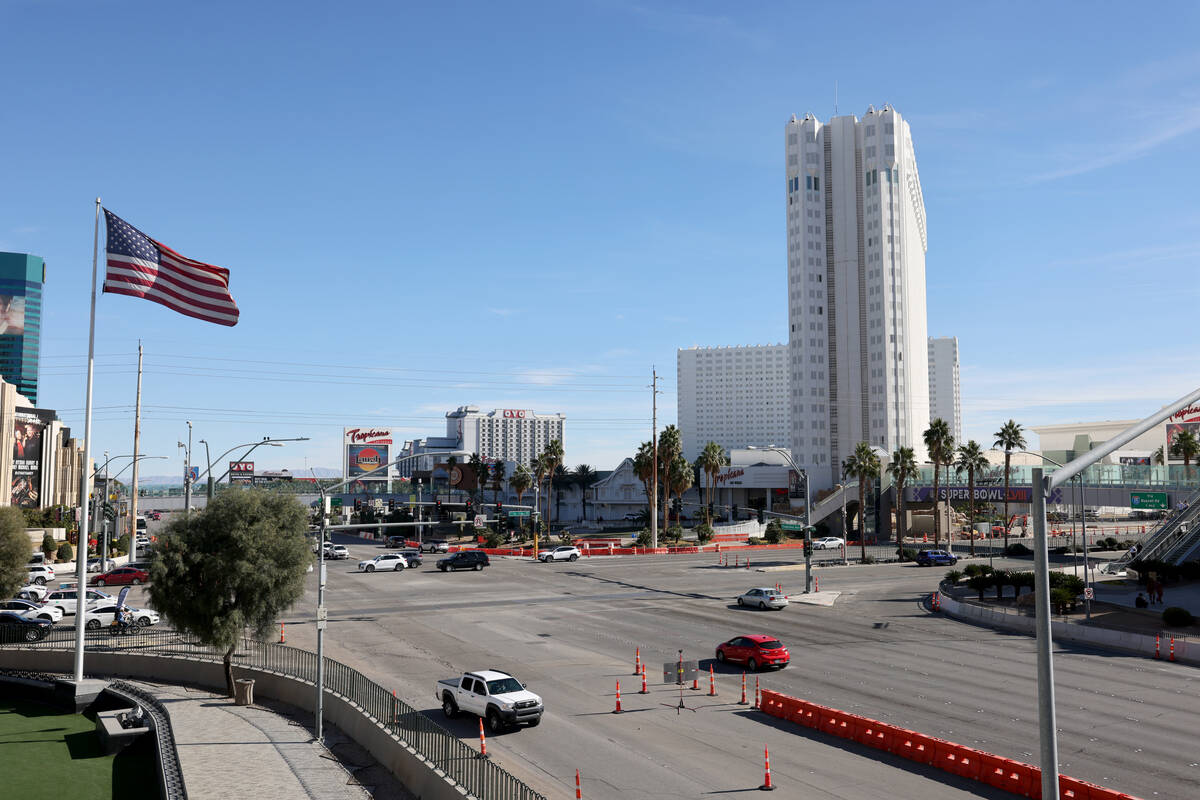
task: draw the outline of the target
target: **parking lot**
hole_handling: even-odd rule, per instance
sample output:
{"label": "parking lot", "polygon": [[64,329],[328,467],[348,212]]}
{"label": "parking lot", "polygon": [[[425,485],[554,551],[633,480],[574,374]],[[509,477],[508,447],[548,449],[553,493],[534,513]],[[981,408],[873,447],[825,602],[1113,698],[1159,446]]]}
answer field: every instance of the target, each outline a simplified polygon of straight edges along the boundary
{"label": "parking lot", "polygon": [[[345,537],[352,558],[329,564],[327,654],[356,667],[432,717],[442,720],[433,684],[472,668],[508,670],[544,697],[548,711],[543,725],[488,738],[492,758],[548,796],[568,796],[579,768],[589,798],[692,796],[750,790],[762,783],[762,747],[771,747],[773,781],[796,796],[953,798],[1002,796],[991,789],[782,725],[739,704],[741,669],[714,663],[714,645],[739,634],[763,633],[778,637],[792,652],[790,667],[758,675],[762,686],[1025,761],[1036,761],[1036,681],[1032,639],[964,625],[929,614],[922,602],[944,570],[905,565],[820,568],[821,590],[843,593],[831,607],[794,603],[780,612],[738,608],[734,598],[747,588],[781,583],[788,594],[802,591],[803,571],[765,572],[717,566],[715,556],[589,558],[551,565],[497,557],[483,572],[438,573],[431,554],[419,570],[368,574],[355,572],[356,562],[383,549]],[[1200,794],[1195,768],[1179,749],[1199,708],[1194,669],[1072,649],[1058,653],[1062,772],[1144,796],[1187,798]],[[662,667],[680,652],[716,675],[719,697],[686,688],[681,711],[677,686],[663,684]],[[288,644],[315,647],[315,575],[304,599],[287,621]],[[650,666],[647,695],[633,674],[635,647]],[[473,719],[443,722],[467,740],[478,736]],[[616,680],[620,680],[625,714],[612,715]]]}

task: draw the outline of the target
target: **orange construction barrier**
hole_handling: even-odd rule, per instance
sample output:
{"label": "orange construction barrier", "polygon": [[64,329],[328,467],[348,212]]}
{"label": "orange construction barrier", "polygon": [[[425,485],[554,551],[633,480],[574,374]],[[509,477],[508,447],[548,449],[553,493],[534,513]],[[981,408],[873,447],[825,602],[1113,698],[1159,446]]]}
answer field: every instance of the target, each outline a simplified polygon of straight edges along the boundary
{"label": "orange construction barrier", "polygon": [[1027,796],[1031,786],[1036,784],[1040,787],[1040,769],[1035,782],[1032,778],[1031,767],[1016,761],[989,754],[982,754],[979,780],[992,786],[1006,790],[1015,794]]}
{"label": "orange construction barrier", "polygon": [[933,758],[934,742],[928,737],[913,731],[900,729],[893,741],[893,753],[913,761],[927,764],[931,762]]}
{"label": "orange construction barrier", "polygon": [[934,747],[934,759],[932,765],[951,773],[972,779],[978,779],[982,766],[979,751],[944,740],[938,740]]}
{"label": "orange construction barrier", "polygon": [[889,725],[865,718],[865,724],[860,725],[855,732],[855,740],[862,744],[887,752],[891,752],[892,741],[896,734],[896,730],[894,726]]}
{"label": "orange construction barrier", "polygon": [[769,757],[769,749],[764,745],[765,776],[763,785],[759,786],[760,790],[769,791],[775,788],[772,783],[771,777]]}

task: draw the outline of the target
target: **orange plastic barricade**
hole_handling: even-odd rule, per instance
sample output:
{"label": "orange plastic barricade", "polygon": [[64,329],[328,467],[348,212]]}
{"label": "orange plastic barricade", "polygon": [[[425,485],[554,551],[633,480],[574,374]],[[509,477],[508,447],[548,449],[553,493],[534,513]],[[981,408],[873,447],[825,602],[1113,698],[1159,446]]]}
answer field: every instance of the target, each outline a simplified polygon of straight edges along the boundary
{"label": "orange plastic barricade", "polygon": [[932,765],[950,773],[975,780],[979,777],[982,766],[980,757],[982,753],[971,748],[938,739],[934,747],[934,760]]}
{"label": "orange plastic barricade", "polygon": [[1018,795],[1029,796],[1030,787],[1035,785],[1040,795],[1040,769],[1036,781],[1032,780],[1032,767],[1019,762],[985,753],[981,755],[981,769],[979,775],[979,780],[992,786],[1000,788]]}
{"label": "orange plastic barricade", "polygon": [[1060,800],[1107,800],[1120,796],[1103,787],[1060,774],[1059,778],[1060,794]]}
{"label": "orange plastic barricade", "polygon": [[819,724],[819,711],[822,707],[816,705],[805,701],[797,701],[797,709],[793,712],[792,721],[810,728],[817,728]]}
{"label": "orange plastic barricade", "polygon": [[820,730],[825,733],[837,736],[841,738],[853,738],[853,728],[845,713],[829,708],[822,708],[820,712]]}
{"label": "orange plastic barricade", "polygon": [[900,729],[893,741],[892,753],[919,763],[930,764],[934,757],[934,748],[936,740],[910,730]]}
{"label": "orange plastic barricade", "polygon": [[760,706],[762,711],[772,716],[785,719],[787,718],[786,710],[791,698],[779,694],[773,691],[768,690],[764,690],[761,694]]}
{"label": "orange plastic barricade", "polygon": [[894,738],[897,734],[897,729],[893,726],[864,718],[864,723],[857,728],[855,734],[855,740],[862,744],[887,752],[891,751]]}

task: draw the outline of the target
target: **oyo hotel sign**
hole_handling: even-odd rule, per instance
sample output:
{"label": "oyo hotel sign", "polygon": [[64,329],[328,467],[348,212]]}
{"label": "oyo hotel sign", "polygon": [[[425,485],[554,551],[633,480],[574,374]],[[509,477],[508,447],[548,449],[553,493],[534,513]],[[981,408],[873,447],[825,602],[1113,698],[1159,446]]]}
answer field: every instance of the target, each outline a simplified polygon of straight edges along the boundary
{"label": "oyo hotel sign", "polygon": [[510,419],[526,419],[528,413],[526,410],[504,409],[502,413],[503,418]]}

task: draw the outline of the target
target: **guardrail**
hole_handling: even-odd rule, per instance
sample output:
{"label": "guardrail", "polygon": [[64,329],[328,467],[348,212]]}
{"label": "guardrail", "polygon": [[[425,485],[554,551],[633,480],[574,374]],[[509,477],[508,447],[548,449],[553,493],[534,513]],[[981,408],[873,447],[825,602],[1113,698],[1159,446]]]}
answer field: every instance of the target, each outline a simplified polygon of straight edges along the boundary
{"label": "guardrail", "polygon": [[[327,692],[339,695],[358,707],[359,711],[411,748],[469,795],[482,800],[547,800],[542,795],[493,762],[479,758],[477,752],[452,733],[355,669],[326,657],[324,679]],[[196,642],[189,637],[167,628],[142,628],[131,634],[112,635],[106,631],[85,631],[88,651],[180,658],[221,663],[224,656],[222,651]],[[234,666],[277,673],[316,685],[317,657],[313,652],[279,644],[260,642],[244,636],[233,656]],[[53,629],[48,637],[37,642],[0,645],[1,649],[69,650],[74,648],[74,630]]]}

